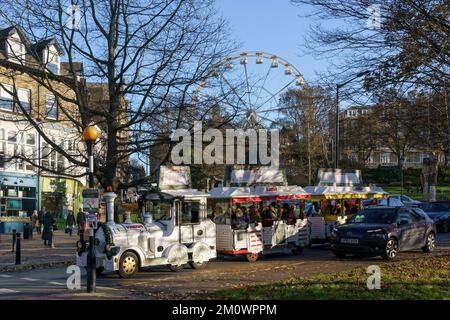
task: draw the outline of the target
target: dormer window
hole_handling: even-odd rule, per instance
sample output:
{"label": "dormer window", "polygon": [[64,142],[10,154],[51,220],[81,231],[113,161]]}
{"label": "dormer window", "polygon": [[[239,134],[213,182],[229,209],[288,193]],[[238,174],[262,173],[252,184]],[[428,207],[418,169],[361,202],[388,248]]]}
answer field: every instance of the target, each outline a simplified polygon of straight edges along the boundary
{"label": "dormer window", "polygon": [[48,70],[52,73],[58,75],[60,74],[60,54],[56,47],[54,45],[50,45],[47,49],[43,50],[43,62],[47,69]]}
{"label": "dormer window", "polygon": [[6,47],[8,58],[9,60],[15,62],[19,62],[19,63],[23,61],[25,57],[25,46],[22,42],[18,33],[14,32],[7,40],[7,49]]}

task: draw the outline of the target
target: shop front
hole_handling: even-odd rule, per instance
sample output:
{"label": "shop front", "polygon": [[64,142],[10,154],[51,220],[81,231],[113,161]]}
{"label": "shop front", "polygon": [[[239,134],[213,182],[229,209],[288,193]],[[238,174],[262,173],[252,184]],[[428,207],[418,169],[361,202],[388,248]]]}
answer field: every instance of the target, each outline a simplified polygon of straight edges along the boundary
{"label": "shop front", "polygon": [[52,212],[56,218],[66,218],[69,211],[76,213],[81,206],[82,208],[82,195],[83,185],[78,180],[66,178],[54,177],[41,177],[40,182],[41,189],[40,206],[43,210]]}
{"label": "shop front", "polygon": [[14,229],[18,232],[23,232],[23,223],[30,222],[30,217],[34,209],[37,210],[38,198],[38,179],[36,175],[23,174],[19,173],[0,172],[0,233],[10,233]]}

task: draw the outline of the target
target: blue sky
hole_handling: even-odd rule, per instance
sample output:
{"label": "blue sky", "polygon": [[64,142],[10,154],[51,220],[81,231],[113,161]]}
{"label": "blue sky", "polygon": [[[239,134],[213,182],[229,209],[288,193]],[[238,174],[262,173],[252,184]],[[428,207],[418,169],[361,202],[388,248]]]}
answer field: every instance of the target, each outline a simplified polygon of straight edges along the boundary
{"label": "blue sky", "polygon": [[311,18],[301,17],[312,10],[309,7],[294,5],[288,0],[217,0],[217,7],[221,14],[229,21],[232,37],[242,44],[242,50],[247,51],[265,51],[279,56],[285,59],[298,68],[303,74],[308,82],[315,82],[317,78],[316,72],[320,72],[326,70],[328,63],[326,60],[320,60],[316,59],[310,55],[304,55],[301,48],[304,48],[304,37],[307,35],[310,24],[313,22]]}

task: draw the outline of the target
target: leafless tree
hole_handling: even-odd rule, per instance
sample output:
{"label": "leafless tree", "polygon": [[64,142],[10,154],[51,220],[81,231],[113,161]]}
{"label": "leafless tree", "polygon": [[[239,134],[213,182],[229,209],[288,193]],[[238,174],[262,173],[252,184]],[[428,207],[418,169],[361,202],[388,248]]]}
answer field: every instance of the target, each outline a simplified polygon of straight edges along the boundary
{"label": "leafless tree", "polygon": [[[335,82],[346,79],[359,72],[369,70],[362,87],[371,91],[378,88],[394,87],[400,92],[407,92],[410,88],[441,89],[447,90],[447,84],[450,76],[449,53],[449,6],[447,0],[340,0],[291,0],[295,4],[309,4],[313,10],[312,15],[318,18],[317,22],[312,26],[306,42],[308,46],[307,51],[317,55],[334,58],[335,64],[329,75],[331,80]],[[361,87],[355,81],[352,85],[346,86],[347,97],[355,99],[355,93],[361,93]],[[362,97],[367,99],[367,91]]]}
{"label": "leafless tree", "polygon": [[304,174],[307,178],[308,183],[311,184],[313,177],[319,168],[324,166],[329,167],[331,159],[330,148],[329,125],[328,127],[330,110],[334,105],[333,99],[329,96],[329,90],[319,87],[306,87],[301,90],[289,90],[281,96],[280,105],[286,107],[282,109],[284,128],[281,133],[282,140],[280,153],[282,159],[288,159],[290,162],[285,164],[290,168],[290,174],[295,175]]}
{"label": "leafless tree", "polygon": [[[28,40],[26,44],[28,53],[36,58],[38,72],[29,72],[31,77],[55,96],[64,118],[81,135],[82,129],[91,124],[99,125],[103,133],[96,147],[100,149],[95,174],[102,185],[118,187],[117,169],[131,157],[147,153],[156,143],[168,143],[160,140],[160,136],[169,136],[171,130],[190,120],[186,115],[186,110],[196,110],[189,114],[195,118],[203,118],[209,111],[209,106],[188,107],[192,104],[192,92],[208,74],[213,66],[236,46],[229,41],[226,22],[216,15],[213,0],[38,0],[0,1],[0,17],[2,24],[18,26]],[[55,39],[64,51],[67,71],[64,77],[45,71],[48,63],[38,57],[34,44],[51,37]],[[19,103],[19,107],[28,123],[34,127],[55,152],[62,154],[70,163],[79,166],[88,166],[83,150],[74,155],[62,148],[42,129],[46,119],[38,119]],[[105,89],[105,97],[100,103],[88,94],[89,83],[100,83]],[[74,95],[68,95],[55,85],[55,79],[62,81]],[[82,62],[84,68],[83,80],[78,77],[77,71],[79,67],[78,62]],[[15,78],[16,74],[4,72],[1,76]],[[67,104],[75,106],[75,112],[70,108],[64,108]],[[34,166],[41,166],[37,161],[32,161]],[[23,60],[22,67],[29,67]]]}

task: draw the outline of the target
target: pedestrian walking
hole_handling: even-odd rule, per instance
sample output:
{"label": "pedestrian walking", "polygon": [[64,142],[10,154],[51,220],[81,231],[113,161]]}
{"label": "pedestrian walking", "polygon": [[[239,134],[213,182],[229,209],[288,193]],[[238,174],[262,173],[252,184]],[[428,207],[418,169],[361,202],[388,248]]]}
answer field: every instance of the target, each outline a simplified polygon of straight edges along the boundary
{"label": "pedestrian walking", "polygon": [[43,227],[42,236],[42,240],[44,240],[44,245],[49,246],[53,248],[54,247],[53,236],[53,227],[56,221],[54,218],[52,213],[48,211],[49,212],[46,212],[44,216]]}
{"label": "pedestrian walking", "polygon": [[37,230],[37,227],[39,223],[39,219],[37,210],[34,210],[31,217],[31,233],[32,233]]}
{"label": "pedestrian walking", "polygon": [[44,217],[45,213],[44,209],[41,209],[38,213],[38,226],[37,230],[38,234],[41,234],[43,226],[44,221]]}
{"label": "pedestrian walking", "polygon": [[79,208],[79,212],[78,212],[76,220],[77,220],[78,231],[78,235],[79,235],[85,231],[86,227],[87,218],[85,214],[81,208]]}
{"label": "pedestrian walking", "polygon": [[73,227],[75,223],[75,217],[73,212],[71,211],[70,210],[66,219],[66,233],[68,233],[70,237],[71,236],[72,236],[73,231]]}

